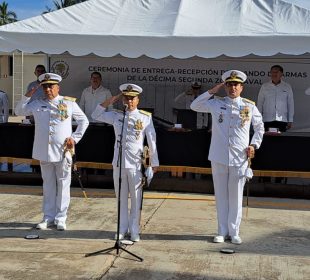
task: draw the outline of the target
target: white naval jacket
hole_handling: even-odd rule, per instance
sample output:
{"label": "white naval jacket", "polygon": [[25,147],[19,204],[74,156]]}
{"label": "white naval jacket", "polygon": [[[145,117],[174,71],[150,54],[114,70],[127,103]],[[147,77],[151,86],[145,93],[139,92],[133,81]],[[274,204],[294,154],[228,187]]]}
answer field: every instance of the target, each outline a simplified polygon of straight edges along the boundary
{"label": "white naval jacket", "polygon": [[[156,135],[152,120],[151,114],[137,109],[133,111],[126,111],[125,115],[122,146],[123,146],[122,159],[122,168],[133,168],[140,169],[142,160],[143,147],[145,135],[146,136],[150,154],[150,163],[153,168],[159,166],[158,156],[156,144]],[[109,124],[113,125],[115,134],[114,156],[112,164],[115,168],[118,166],[119,152],[119,144],[122,127],[123,112],[119,111],[108,111],[100,105],[98,105],[92,114],[92,118]]]}
{"label": "white naval jacket", "polygon": [[229,166],[242,166],[247,160],[246,148],[248,147],[250,140],[250,126],[252,122],[254,134],[251,140],[251,144],[255,144],[258,149],[260,146],[263,138],[264,130],[264,125],[262,121],[262,116],[253,102],[244,98],[238,97],[233,99],[228,97],[215,97],[214,99],[210,99],[213,95],[206,92],[195,99],[191,105],[191,109],[198,112],[208,112],[212,114],[212,136],[208,160]]}
{"label": "white naval jacket", "polygon": [[[30,102],[30,98],[25,96],[20,100],[15,109],[15,114],[24,116],[33,115],[35,120],[35,132],[32,158],[42,161],[49,162],[58,162],[62,160],[64,151],[64,143],[66,138],[72,137],[76,144],[81,139],[89,124],[88,119],[73,98],[61,96],[59,95],[50,101],[47,99],[37,99]],[[61,103],[65,104],[68,117],[63,120],[61,118],[61,113],[58,107]],[[76,121],[78,126],[74,132],[72,132],[72,118]]]}

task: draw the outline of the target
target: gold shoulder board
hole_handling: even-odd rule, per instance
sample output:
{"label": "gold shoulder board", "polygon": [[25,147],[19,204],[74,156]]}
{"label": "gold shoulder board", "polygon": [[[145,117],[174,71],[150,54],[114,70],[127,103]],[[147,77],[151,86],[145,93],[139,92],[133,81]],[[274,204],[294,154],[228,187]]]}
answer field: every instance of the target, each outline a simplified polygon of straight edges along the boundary
{"label": "gold shoulder board", "polygon": [[76,98],[67,96],[64,96],[64,100],[66,100],[74,102],[76,101]]}
{"label": "gold shoulder board", "polygon": [[152,116],[152,113],[142,110],[139,110],[139,112],[143,114],[148,116]]}
{"label": "gold shoulder board", "polygon": [[244,98],[242,98],[242,100],[249,103],[253,105],[255,105],[255,102],[251,100]]}

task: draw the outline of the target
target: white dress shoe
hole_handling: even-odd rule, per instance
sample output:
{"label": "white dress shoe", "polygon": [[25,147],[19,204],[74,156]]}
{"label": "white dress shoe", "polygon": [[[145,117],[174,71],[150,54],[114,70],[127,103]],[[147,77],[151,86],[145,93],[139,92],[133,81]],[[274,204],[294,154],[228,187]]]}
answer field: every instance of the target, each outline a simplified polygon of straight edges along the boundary
{"label": "white dress shoe", "polygon": [[57,224],[57,230],[63,231],[66,230],[66,223],[64,222],[59,221]]}
{"label": "white dress shoe", "polygon": [[134,235],[136,234],[132,234],[130,238],[131,241],[135,242],[139,242],[140,240],[140,238],[139,234]]}
{"label": "white dress shoe", "polygon": [[38,224],[37,223],[36,229],[44,230],[48,228],[49,227],[54,225],[54,222],[52,221],[47,220],[43,220],[43,221]]}
{"label": "white dress shoe", "polygon": [[213,240],[214,243],[223,243],[225,241],[224,236],[218,235],[219,236],[215,236]]}
{"label": "white dress shoe", "polygon": [[[125,238],[125,234],[123,233],[119,233],[119,239],[118,237],[119,240],[123,240]],[[117,233],[116,232],[114,239],[117,240]]]}
{"label": "white dress shoe", "polygon": [[236,244],[238,245],[242,243],[242,239],[238,236],[233,236],[231,240],[231,243]]}

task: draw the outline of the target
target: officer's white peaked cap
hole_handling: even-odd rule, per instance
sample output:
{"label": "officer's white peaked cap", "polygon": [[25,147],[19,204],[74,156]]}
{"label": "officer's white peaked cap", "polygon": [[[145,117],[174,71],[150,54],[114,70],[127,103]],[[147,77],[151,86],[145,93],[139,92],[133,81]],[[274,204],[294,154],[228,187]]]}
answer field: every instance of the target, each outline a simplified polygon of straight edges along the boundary
{"label": "officer's white peaked cap", "polygon": [[222,78],[223,82],[227,83],[228,82],[233,82],[244,83],[246,81],[247,77],[247,75],[241,71],[237,70],[228,70],[230,71],[226,71],[222,76]]}
{"label": "officer's white peaked cap", "polygon": [[123,94],[125,96],[131,96],[136,97],[134,96],[139,96],[139,94],[143,91],[141,87],[135,84],[126,83],[121,85],[120,85],[119,89]]}
{"label": "officer's white peaked cap", "polygon": [[54,73],[45,73],[41,75],[38,78],[39,81],[41,85],[46,84],[58,84],[62,79],[63,78],[59,75]]}

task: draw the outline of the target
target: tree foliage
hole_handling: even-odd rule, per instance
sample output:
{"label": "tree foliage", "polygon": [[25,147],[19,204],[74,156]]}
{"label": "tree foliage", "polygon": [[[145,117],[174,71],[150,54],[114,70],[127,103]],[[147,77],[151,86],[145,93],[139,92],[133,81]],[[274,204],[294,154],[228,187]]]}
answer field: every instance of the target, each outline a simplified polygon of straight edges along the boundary
{"label": "tree foliage", "polygon": [[11,11],[8,10],[8,3],[4,2],[0,3],[0,25],[4,25],[9,23],[16,22],[17,20],[17,16],[15,12]]}
{"label": "tree foliage", "polygon": [[43,13],[48,13],[52,11],[57,10],[71,6],[79,3],[87,1],[87,0],[55,0],[53,1],[54,7],[55,8],[51,8],[47,6],[46,7],[47,10]]}

